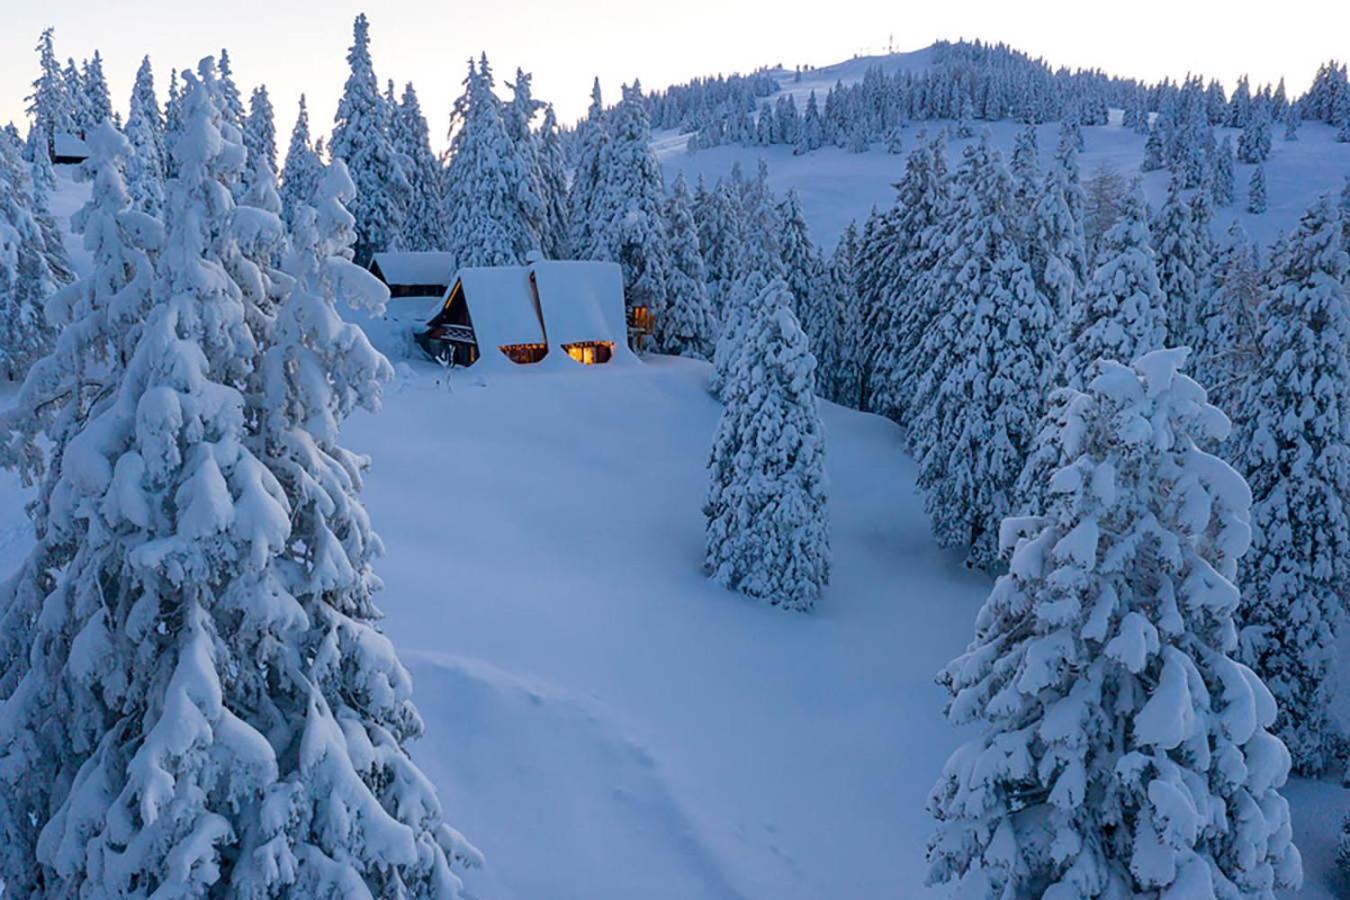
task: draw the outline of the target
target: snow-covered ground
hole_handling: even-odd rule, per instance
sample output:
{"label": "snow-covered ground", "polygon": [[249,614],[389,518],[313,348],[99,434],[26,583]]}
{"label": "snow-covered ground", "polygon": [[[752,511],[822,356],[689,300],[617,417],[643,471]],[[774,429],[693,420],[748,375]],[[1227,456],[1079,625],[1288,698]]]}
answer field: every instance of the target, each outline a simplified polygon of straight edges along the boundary
{"label": "snow-covered ground", "polygon": [[[668,182],[682,172],[692,187],[700,175],[711,183],[728,174],[737,162],[752,177],[761,158],[767,162],[769,185],[778,193],[796,187],[814,239],[828,254],[850,220],[862,225],[873,206],[885,209],[895,201],[892,185],[903,175],[906,154],[924,129],[932,135],[947,122],[916,122],[905,128],[902,154],[890,155],[880,143],[861,155],[831,146],[797,157],[789,145],[752,146],[726,145],[688,153],[688,135],[666,130],[653,136],[653,147],[661,161]],[[1350,144],[1336,142],[1334,127],[1309,121],[1300,128],[1298,141],[1286,142],[1277,127],[1266,166],[1268,210],[1257,216],[1246,212],[1247,188],[1254,166],[1235,163],[1236,200],[1229,206],[1216,209],[1214,231],[1220,237],[1236,217],[1252,237],[1265,245],[1291,227],[1320,194],[1339,192],[1350,171]],[[1081,175],[1087,180],[1102,166],[1117,170],[1128,179],[1138,174],[1145,138],[1118,124],[1084,127],[1085,151],[1078,156]],[[994,144],[1009,161],[1014,137],[1024,127],[1013,122],[975,123],[989,129]],[[1161,169],[1142,176],[1146,195],[1155,211],[1165,198],[1169,174]],[[1058,122],[1038,126],[1038,141],[1043,165],[1051,158],[1058,140]],[[962,148],[976,138],[949,140],[948,157],[953,167],[959,163]],[[1239,129],[1215,129],[1218,141],[1229,134],[1236,145]],[[1119,111],[1113,112],[1113,121],[1119,123]]]}
{"label": "snow-covered ground", "polygon": [[[720,408],[704,390],[705,364],[658,358],[636,369],[450,375],[423,361],[402,361],[381,413],[351,420],[345,442],[375,459],[363,493],[388,550],[382,562],[384,625],[413,673],[427,733],[414,752],[441,792],[451,820],[485,852],[489,865],[469,881],[480,900],[651,898],[887,898],[924,896],[925,795],[961,734],[944,724],[934,672],[965,645],[990,580],[934,546],[897,429],[885,420],[825,404],[834,580],[813,615],[786,614],[723,591],[702,577],[704,463]],[[818,238],[828,244],[847,220],[888,199],[904,158],[829,150],[794,158],[788,148],[767,148],[772,183],[799,187]],[[1310,124],[1296,145],[1277,142],[1270,174],[1270,228],[1285,227],[1316,193],[1339,185],[1350,151]],[[1288,789],[1312,899],[1350,895],[1350,886],[1333,880],[1331,854],[1347,793],[1330,783],[1295,782]],[[12,570],[32,538],[22,508],[27,495],[9,473],[0,473],[0,573]],[[1117,128],[1087,129],[1086,174],[1101,159],[1137,166],[1140,139]],[[698,154],[668,153],[665,166],[721,174],[738,158],[751,170],[759,149],[719,148]],[[397,359],[409,351],[398,330],[425,312],[425,301],[395,301],[391,312],[402,324],[368,323],[380,347]],[[56,200],[62,215],[77,208],[82,187],[67,183]],[[995,126],[996,139],[1007,145],[1014,127]],[[1041,146],[1053,146],[1054,126],[1046,126]],[[1165,176],[1153,175],[1149,187],[1160,194]]]}

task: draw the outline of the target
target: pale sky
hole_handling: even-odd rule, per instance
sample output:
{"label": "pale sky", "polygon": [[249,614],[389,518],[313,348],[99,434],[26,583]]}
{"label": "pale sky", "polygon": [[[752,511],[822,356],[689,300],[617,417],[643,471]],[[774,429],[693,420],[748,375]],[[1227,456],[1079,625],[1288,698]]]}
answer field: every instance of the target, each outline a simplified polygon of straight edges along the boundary
{"label": "pale sky", "polygon": [[785,0],[772,4],[730,0],[685,0],[659,5],[598,0],[490,0],[486,3],[391,0],[378,4],[328,0],[55,0],[7,1],[0,38],[0,122],[14,120],[24,131],[23,100],[36,73],[35,41],[44,26],[55,25],[57,54],[81,59],[100,49],[116,107],[124,113],[134,72],[143,54],[150,54],[162,100],[169,69],[193,66],[200,57],[228,47],[239,86],[246,98],[255,84],[267,83],[277,110],[279,143],[284,153],[300,92],[308,93],[314,134],[327,134],[346,73],[345,57],[355,13],[365,10],[371,19],[373,57],[378,78],[415,82],[436,146],[443,145],[450,104],[459,91],[468,56],[487,51],[501,85],[519,65],[534,73],[535,96],[554,103],[563,122],[583,114],[592,77],[599,74],[608,101],[616,98],[619,85],[637,76],[651,89],[701,75],[748,70],[770,63],[827,65],[855,55],[881,52],[891,40],[898,50],[918,49],[939,38],[999,40],[1058,65],[1099,67],[1109,72],[1151,80],[1196,71],[1230,84],[1245,71],[1256,84],[1285,76],[1292,96],[1305,89],[1321,61],[1350,55],[1350,3],[1343,0],[1269,0],[1260,4],[1149,0],[1109,4],[1044,0],[901,3],[878,0]]}

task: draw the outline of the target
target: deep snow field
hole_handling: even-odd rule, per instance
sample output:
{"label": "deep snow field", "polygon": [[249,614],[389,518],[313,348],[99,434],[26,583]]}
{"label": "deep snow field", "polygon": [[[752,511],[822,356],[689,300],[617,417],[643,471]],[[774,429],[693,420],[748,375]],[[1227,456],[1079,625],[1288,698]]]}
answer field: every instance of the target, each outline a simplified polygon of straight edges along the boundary
{"label": "deep snow field", "polygon": [[[486,854],[487,866],[466,881],[479,900],[760,900],[870,900],[953,895],[923,889],[927,792],[962,733],[946,725],[934,672],[967,644],[990,581],[933,543],[898,429],[887,420],[822,403],[831,489],[832,583],[812,615],[788,614],[716,588],[702,575],[704,467],[720,408],[705,390],[706,364],[656,356],[640,366],[492,374],[444,370],[412,357],[403,329],[425,312],[425,302],[395,300],[385,321],[362,321],[399,369],[380,414],[353,417],[345,443],[374,458],[363,495],[388,552],[380,564],[384,626],[413,675],[427,733],[413,752],[439,790],[449,818]],[[667,173],[724,175],[738,159],[749,174],[763,154],[775,191],[797,186],[817,240],[828,250],[847,221],[888,202],[904,156],[827,150],[794,158],[789,147],[717,148],[689,156],[679,136],[656,141]],[[1350,156],[1324,126],[1307,123],[1295,145],[1276,139],[1268,170],[1270,211],[1243,221],[1263,241],[1291,224],[1318,192],[1339,190]],[[1331,853],[1348,794],[1333,783],[1294,782],[1287,789],[1306,872],[1305,898],[1350,897],[1350,885],[1334,881]],[[28,494],[0,471],[0,577],[13,570],[32,538],[22,507]],[[1085,177],[1101,161],[1136,170],[1143,138],[1111,126],[1086,129]],[[63,218],[78,208],[83,190],[64,170],[54,210]],[[1166,173],[1152,173],[1146,184],[1155,203],[1165,189]],[[1005,152],[1017,126],[999,124],[992,131]],[[1042,154],[1052,152],[1057,125],[1042,128]],[[1239,206],[1250,167],[1238,166]],[[834,83],[834,69],[811,73],[822,84]]]}

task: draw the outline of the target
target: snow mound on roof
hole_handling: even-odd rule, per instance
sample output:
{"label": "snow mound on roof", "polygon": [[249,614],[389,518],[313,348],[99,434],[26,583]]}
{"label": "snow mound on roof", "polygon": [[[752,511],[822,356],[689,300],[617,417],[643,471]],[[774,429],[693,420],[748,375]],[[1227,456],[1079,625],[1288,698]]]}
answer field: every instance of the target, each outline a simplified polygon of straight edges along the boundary
{"label": "snow mound on roof", "polygon": [[453,259],[449,252],[435,251],[409,251],[405,252],[379,252],[374,254],[373,261],[390,285],[428,285],[433,284],[448,285],[452,276]]}
{"label": "snow mound on roof", "polygon": [[548,341],[552,351],[560,351],[563,344],[607,340],[615,345],[611,364],[637,362],[636,357],[628,347],[626,338],[627,330],[621,269],[617,264],[605,262],[550,261],[535,263],[534,271]]}

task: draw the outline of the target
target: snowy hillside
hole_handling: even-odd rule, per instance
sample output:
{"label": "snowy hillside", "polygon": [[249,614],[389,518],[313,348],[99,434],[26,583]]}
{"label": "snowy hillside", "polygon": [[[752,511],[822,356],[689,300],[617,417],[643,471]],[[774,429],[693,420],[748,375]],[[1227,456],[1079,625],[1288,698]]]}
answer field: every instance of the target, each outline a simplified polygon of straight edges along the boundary
{"label": "snowy hillside", "polygon": [[[668,131],[654,135],[653,146],[669,179],[682,172],[692,185],[700,175],[711,182],[728,174],[735,163],[752,175],[760,158],[768,162],[770,186],[778,193],[796,187],[816,243],[829,250],[850,221],[864,221],[873,205],[884,209],[894,202],[893,184],[903,173],[905,155],[892,155],[879,145],[860,155],[832,146],[796,157],[791,146],[718,146],[691,154],[686,149],[688,136]],[[1300,129],[1298,142],[1284,142],[1277,137],[1266,165],[1269,209],[1258,216],[1245,212],[1246,187],[1254,166],[1236,165],[1237,198],[1232,205],[1216,209],[1214,232],[1221,235],[1236,217],[1254,239],[1266,244],[1297,222],[1298,216],[1321,194],[1339,192],[1346,176],[1350,176],[1350,146],[1335,141],[1335,128],[1311,121]],[[1128,179],[1139,173],[1145,138],[1119,125],[1119,111],[1113,113],[1113,125],[1083,127],[1086,149],[1079,157],[1080,172],[1087,179],[1102,166],[1117,170]],[[995,145],[1008,161],[1014,137],[1023,127],[1013,122],[979,123],[979,128],[989,127]],[[1143,174],[1147,199],[1155,209],[1165,198],[1169,172],[1161,170]],[[1037,128],[1043,159],[1055,148],[1059,124],[1050,122]],[[944,123],[915,123],[905,129],[905,154],[915,145],[915,136],[927,126],[930,135]],[[968,140],[952,139],[948,145],[948,158],[955,164]],[[1215,129],[1219,139],[1230,134],[1236,142],[1239,129]],[[794,92],[800,86],[787,84]]]}

